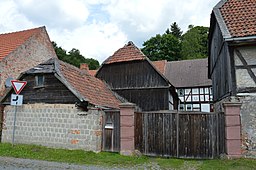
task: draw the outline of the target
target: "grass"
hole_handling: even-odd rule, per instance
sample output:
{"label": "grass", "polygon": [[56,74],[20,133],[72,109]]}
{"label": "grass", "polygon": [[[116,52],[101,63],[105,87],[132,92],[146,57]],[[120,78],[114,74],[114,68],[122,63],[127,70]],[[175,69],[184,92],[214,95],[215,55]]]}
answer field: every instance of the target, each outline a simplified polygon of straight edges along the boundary
{"label": "grass", "polygon": [[[252,170],[256,169],[256,159],[234,159],[230,160],[226,159],[202,160],[174,159],[159,158],[155,158],[144,156],[138,157],[132,156],[134,157],[123,156],[117,153],[99,152],[101,153],[88,152],[81,150],[54,149],[41,146],[31,145],[18,144],[13,146],[7,143],[0,143],[0,156],[14,157],[19,158],[24,158],[42,160],[51,161],[71,163],[85,165],[94,165],[112,167],[131,167],[135,166],[142,165],[154,164],[158,166],[162,169],[187,169],[210,170]],[[151,169],[148,165],[147,168]]]}

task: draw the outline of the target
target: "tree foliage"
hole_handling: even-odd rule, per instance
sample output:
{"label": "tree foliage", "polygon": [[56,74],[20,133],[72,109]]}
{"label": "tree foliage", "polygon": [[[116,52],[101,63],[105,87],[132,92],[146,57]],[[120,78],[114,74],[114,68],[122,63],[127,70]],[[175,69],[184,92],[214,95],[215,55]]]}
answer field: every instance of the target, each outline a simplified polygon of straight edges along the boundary
{"label": "tree foliage", "polygon": [[171,34],[175,36],[176,38],[180,39],[182,35],[182,32],[180,28],[176,22],[175,22],[171,24],[170,27],[171,28],[167,28],[166,33],[167,34]]}
{"label": "tree foliage", "polygon": [[180,50],[181,48],[179,40],[174,36],[175,35],[165,33],[165,34],[162,35],[158,34],[154,37],[151,37],[150,39],[143,43],[144,48],[142,48],[142,52],[147,56],[153,61],[158,60],[166,60],[170,61],[179,60],[180,56]]}
{"label": "tree foliage", "polygon": [[209,28],[208,27],[198,26],[194,27],[190,25],[189,27],[190,29],[183,35],[182,36],[182,41],[181,45],[182,49],[181,52],[182,58],[187,59],[207,58],[207,50],[208,32]]}
{"label": "tree foliage", "polygon": [[96,60],[92,58],[86,58],[82,55],[81,55],[79,50],[74,48],[68,52],[64,49],[56,44],[56,42],[52,42],[54,48],[57,55],[59,59],[63,61],[73,65],[79,68],[81,63],[87,63],[89,67],[90,70],[95,70],[99,68],[99,62]]}
{"label": "tree foliage", "polygon": [[171,61],[178,60],[191,59],[202,58],[207,57],[207,51],[208,31],[208,27],[197,26],[189,25],[186,33],[182,35],[182,31],[175,21],[162,35],[158,34],[154,37],[152,37],[148,40],[143,43],[143,48],[141,49],[144,54],[149,57],[152,61],[159,60],[166,60]]}

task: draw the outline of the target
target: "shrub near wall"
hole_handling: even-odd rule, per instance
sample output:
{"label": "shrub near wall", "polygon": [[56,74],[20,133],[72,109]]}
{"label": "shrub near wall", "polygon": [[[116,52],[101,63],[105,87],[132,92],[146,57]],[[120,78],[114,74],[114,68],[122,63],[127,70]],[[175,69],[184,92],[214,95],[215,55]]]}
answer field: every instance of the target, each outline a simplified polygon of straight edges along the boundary
{"label": "shrub near wall", "polygon": [[[78,110],[74,105],[70,104],[26,104],[17,108],[16,126],[15,135],[15,143],[32,144],[41,145],[49,147],[59,148],[74,149],[81,149],[89,151],[101,151],[101,137],[102,127],[101,123],[102,115],[102,111],[94,110],[90,110],[86,112]],[[2,138],[2,142],[12,142],[13,123],[14,119],[14,114],[15,106],[6,106],[4,112],[4,124]]]}

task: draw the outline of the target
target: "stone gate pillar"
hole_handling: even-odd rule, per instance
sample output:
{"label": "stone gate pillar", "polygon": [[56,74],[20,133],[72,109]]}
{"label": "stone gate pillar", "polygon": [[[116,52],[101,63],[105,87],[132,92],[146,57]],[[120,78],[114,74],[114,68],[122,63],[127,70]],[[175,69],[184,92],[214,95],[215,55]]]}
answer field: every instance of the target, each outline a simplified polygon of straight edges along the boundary
{"label": "stone gate pillar", "polygon": [[226,152],[227,156],[231,158],[236,157],[241,157],[241,124],[240,115],[241,107],[242,103],[238,102],[225,102],[223,104],[225,115],[225,134]]}
{"label": "stone gate pillar", "polygon": [[125,155],[133,155],[133,154],[135,150],[135,131],[134,126],[135,128],[134,118],[135,104],[129,103],[123,103],[119,105],[120,109],[120,154]]}

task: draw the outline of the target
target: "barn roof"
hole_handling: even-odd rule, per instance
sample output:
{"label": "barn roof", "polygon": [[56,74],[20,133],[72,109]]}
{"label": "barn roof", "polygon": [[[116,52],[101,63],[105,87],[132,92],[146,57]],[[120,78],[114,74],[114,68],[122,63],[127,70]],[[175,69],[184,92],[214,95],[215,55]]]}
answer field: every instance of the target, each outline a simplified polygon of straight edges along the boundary
{"label": "barn roof", "polygon": [[224,36],[224,38],[229,38],[255,36],[256,34],[256,1],[254,0],[222,0],[214,7],[213,11],[215,15],[216,19],[219,24],[221,29]]}
{"label": "barn roof", "polygon": [[103,64],[108,64],[122,62],[138,60],[145,60],[147,57],[143,54],[139,48],[135,46],[133,42],[129,41],[125,46],[119,49],[111,56],[104,61]]}
{"label": "barn roof", "polygon": [[26,30],[15,32],[10,33],[0,34],[0,61],[2,60],[9,54],[21,45],[32,36],[41,32],[43,28],[44,29],[46,28],[44,27],[41,27],[37,28]]}
{"label": "barn roof", "polygon": [[119,96],[112,92],[104,82],[89,74],[87,70],[82,70],[65,62],[61,61],[56,58],[52,58],[47,61],[36,66],[21,74],[20,79],[27,74],[45,74],[52,73],[81,101],[87,101],[93,105],[98,106],[117,109],[121,103],[122,98],[118,98]]}
{"label": "barn roof", "polygon": [[161,60],[157,61],[152,61],[152,62],[156,69],[157,67],[158,71],[164,75],[165,75],[166,68],[167,62],[167,60]]}
{"label": "barn roof", "polygon": [[205,59],[187,60],[177,61],[167,62],[163,60],[161,61],[153,62],[156,66],[156,68],[163,70],[161,71],[165,70],[164,73],[165,77],[177,88],[188,87],[211,86],[212,84],[211,80],[207,78],[208,64],[208,60],[207,58]]}

